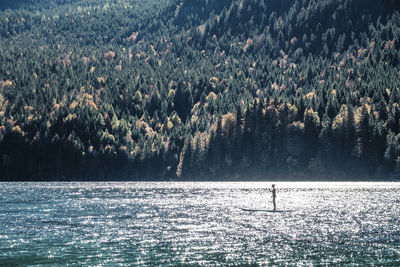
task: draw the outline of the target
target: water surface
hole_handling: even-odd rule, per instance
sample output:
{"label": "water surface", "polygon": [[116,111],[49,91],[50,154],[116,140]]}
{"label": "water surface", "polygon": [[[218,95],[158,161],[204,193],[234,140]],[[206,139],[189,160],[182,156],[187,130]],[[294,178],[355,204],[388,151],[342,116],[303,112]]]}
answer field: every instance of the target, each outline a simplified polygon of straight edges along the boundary
{"label": "water surface", "polygon": [[272,213],[243,211],[242,208],[257,209],[271,209],[270,183],[0,183],[0,265],[9,264],[35,265],[39,264],[58,265],[74,264],[95,265],[119,264],[124,265],[233,265],[304,264],[308,265],[355,264],[400,265],[400,183],[288,183],[277,183],[277,205],[279,210],[290,210],[291,212]]}

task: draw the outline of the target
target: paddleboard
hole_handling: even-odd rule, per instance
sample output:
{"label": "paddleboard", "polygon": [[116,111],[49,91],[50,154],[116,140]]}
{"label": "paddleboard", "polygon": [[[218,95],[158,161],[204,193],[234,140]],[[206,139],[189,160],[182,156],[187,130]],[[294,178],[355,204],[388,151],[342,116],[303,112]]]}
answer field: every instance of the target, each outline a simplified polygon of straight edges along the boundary
{"label": "paddleboard", "polygon": [[252,209],[242,208],[243,211],[254,212],[265,212],[278,213],[287,212],[291,212],[294,210],[275,210],[259,209]]}

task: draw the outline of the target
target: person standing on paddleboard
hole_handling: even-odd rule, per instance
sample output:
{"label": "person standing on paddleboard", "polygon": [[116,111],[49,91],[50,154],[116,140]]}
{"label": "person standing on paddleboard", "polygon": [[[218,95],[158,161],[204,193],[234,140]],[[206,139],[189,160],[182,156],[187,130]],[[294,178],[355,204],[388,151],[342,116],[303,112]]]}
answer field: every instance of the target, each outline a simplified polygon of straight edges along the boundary
{"label": "person standing on paddleboard", "polygon": [[270,189],[271,194],[272,193],[273,205],[274,209],[273,207],[274,212],[276,209],[276,193],[275,184],[272,184],[272,189]]}

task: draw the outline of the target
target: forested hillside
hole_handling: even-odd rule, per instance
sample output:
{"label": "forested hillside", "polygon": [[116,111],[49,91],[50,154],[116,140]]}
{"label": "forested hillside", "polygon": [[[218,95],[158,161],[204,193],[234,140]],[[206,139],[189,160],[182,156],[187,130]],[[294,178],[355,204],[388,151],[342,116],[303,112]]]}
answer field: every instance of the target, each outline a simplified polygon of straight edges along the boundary
{"label": "forested hillside", "polygon": [[0,180],[54,180],[59,179],[112,180],[140,180],[303,179],[400,179],[400,5],[397,0],[170,0],[3,0],[0,6]]}

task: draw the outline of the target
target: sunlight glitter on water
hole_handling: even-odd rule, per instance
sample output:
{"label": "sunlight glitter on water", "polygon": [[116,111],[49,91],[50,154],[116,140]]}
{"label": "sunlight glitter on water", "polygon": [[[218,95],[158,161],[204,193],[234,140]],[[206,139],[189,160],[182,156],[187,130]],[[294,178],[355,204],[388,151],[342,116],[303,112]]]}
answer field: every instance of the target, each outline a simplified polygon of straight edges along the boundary
{"label": "sunlight glitter on water", "polygon": [[400,183],[278,183],[277,208],[291,212],[271,213],[245,211],[241,208],[260,209],[272,209],[270,183],[3,183],[0,189],[0,264],[75,264],[96,265],[109,263],[127,265],[168,265],[187,264],[210,265],[249,264],[285,264],[328,265],[338,263],[399,265],[400,235],[398,227],[400,214]]}

